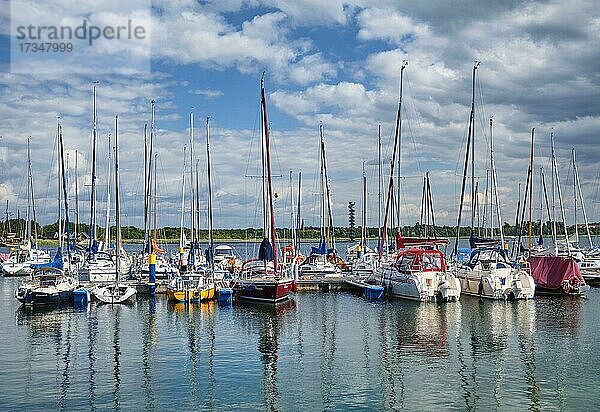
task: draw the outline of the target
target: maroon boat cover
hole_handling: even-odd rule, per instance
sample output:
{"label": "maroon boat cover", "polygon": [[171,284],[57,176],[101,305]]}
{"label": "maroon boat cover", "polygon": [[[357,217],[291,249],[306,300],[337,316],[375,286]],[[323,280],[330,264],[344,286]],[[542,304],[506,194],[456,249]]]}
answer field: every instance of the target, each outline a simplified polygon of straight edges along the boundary
{"label": "maroon boat cover", "polygon": [[576,278],[579,284],[585,284],[584,279],[576,262],[573,258],[560,257],[556,256],[532,256],[528,259],[532,276],[537,287],[538,286],[553,289],[560,288],[564,281],[568,281],[571,285]]}

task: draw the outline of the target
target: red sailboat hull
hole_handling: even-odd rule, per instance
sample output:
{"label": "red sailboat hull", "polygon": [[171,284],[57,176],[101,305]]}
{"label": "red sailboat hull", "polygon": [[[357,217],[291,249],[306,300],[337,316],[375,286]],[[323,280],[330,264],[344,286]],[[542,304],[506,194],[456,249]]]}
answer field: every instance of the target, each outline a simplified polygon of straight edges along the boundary
{"label": "red sailboat hull", "polygon": [[269,303],[275,303],[287,299],[293,288],[293,279],[238,279],[233,286],[234,294],[237,299],[241,299],[257,301]]}

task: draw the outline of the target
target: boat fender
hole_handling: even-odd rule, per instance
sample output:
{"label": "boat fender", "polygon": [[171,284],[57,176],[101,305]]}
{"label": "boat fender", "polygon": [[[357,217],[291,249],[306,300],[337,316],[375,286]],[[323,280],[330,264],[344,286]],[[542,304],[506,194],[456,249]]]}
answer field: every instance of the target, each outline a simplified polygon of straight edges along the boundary
{"label": "boat fender", "polygon": [[562,286],[563,287],[563,291],[567,294],[570,294],[571,290],[571,286],[568,282],[564,282]]}

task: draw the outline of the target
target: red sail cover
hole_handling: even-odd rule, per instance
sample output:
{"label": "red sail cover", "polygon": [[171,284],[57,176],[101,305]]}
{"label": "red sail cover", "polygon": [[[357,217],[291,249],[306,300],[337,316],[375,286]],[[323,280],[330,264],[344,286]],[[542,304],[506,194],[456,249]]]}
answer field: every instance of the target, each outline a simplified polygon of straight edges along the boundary
{"label": "red sail cover", "polygon": [[575,278],[582,286],[585,282],[578,266],[575,260],[571,258],[552,256],[532,256],[528,259],[532,276],[536,285],[542,287],[550,289],[559,289],[564,281],[568,281],[572,285]]}

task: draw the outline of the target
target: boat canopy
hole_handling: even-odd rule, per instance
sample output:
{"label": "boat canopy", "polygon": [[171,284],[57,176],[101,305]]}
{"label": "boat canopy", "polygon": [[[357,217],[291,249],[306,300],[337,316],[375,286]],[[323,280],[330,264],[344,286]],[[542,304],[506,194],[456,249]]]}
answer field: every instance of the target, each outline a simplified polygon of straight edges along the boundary
{"label": "boat canopy", "polygon": [[400,251],[397,256],[395,264],[396,268],[401,272],[422,271],[445,271],[447,268],[444,253],[436,249],[411,248]]}
{"label": "boat canopy", "polygon": [[536,286],[552,289],[556,289],[562,287],[565,282],[571,284],[586,285],[578,265],[574,258],[555,256],[530,256],[528,260],[531,270],[531,275],[535,282]]}

